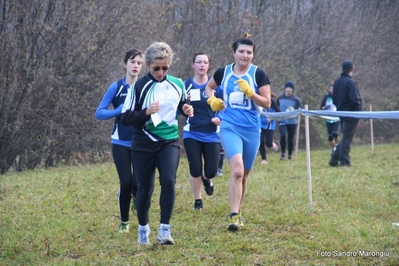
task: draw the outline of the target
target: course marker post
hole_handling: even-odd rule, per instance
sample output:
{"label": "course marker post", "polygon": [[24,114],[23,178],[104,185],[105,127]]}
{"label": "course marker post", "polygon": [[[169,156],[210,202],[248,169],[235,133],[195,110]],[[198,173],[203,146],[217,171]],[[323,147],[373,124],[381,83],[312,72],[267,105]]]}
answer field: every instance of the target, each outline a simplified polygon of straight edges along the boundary
{"label": "course marker post", "polygon": [[[299,114],[297,118],[298,120],[296,132],[296,138],[295,153],[295,161],[297,161],[298,154],[299,140],[299,134],[300,126],[301,114]],[[301,109],[300,107],[299,109]]]}
{"label": "course marker post", "polygon": [[[374,139],[373,134],[374,136],[373,131],[373,119],[370,119],[370,133],[371,137],[370,135],[371,139],[371,150],[374,151]],[[370,103],[370,112],[372,112],[372,106]]]}
{"label": "course marker post", "polygon": [[[306,143],[306,153],[307,167],[307,171],[308,175],[307,178],[308,196],[308,200],[310,208],[314,207],[313,206],[312,195],[312,182],[311,173],[310,154],[310,146],[309,127],[309,116],[306,115],[305,118],[305,123]],[[305,109],[307,112],[308,108],[308,105],[305,105]]]}

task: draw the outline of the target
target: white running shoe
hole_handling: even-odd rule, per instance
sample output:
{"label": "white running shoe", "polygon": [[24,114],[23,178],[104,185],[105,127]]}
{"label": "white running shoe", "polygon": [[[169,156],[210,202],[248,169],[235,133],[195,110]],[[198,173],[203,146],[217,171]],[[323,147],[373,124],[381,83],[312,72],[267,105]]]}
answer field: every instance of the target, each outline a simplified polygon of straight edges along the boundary
{"label": "white running shoe", "polygon": [[171,235],[170,226],[169,224],[160,224],[160,226],[158,230],[158,237],[157,239],[161,245],[174,245],[174,240]]}
{"label": "white running shoe", "polygon": [[278,146],[273,142],[272,150],[276,152],[278,151]]}
{"label": "white running shoe", "polygon": [[223,174],[222,169],[219,168],[217,171],[217,176],[222,176]]}
{"label": "white running shoe", "polygon": [[151,231],[148,225],[148,224],[145,226],[141,226],[139,225],[138,233],[138,237],[137,244],[140,245],[150,245],[149,236]]}

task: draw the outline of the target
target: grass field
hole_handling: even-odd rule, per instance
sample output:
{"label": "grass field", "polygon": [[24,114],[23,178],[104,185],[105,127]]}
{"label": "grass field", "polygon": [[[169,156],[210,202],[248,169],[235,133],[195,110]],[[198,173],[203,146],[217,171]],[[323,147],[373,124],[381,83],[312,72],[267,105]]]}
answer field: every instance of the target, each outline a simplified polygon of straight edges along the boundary
{"label": "grass field", "polygon": [[278,152],[269,154],[267,165],[261,165],[259,156],[249,179],[249,184],[242,210],[246,227],[235,233],[227,231],[229,210],[227,191],[229,176],[228,164],[225,163],[223,176],[214,179],[215,194],[209,197],[203,192],[204,210],[192,212],[193,202],[188,176],[188,166],[185,158],[181,159],[177,177],[177,192],[175,208],[171,222],[173,236],[176,242],[174,246],[162,246],[156,243],[159,214],[159,187],[158,182],[154,193],[150,212],[151,246],[137,246],[137,219],[132,214],[129,234],[118,234],[119,223],[117,201],[118,180],[112,163],[71,167],[67,166],[16,173],[9,173],[0,177],[0,265],[273,265],[399,265],[399,227],[393,226],[392,222],[399,222],[399,145],[377,145],[373,152],[369,146],[354,147],[351,152],[353,167],[333,168],[327,165],[329,157],[328,149],[311,151],[313,198],[313,208],[308,203],[306,153],[302,150],[290,161],[280,161]]}

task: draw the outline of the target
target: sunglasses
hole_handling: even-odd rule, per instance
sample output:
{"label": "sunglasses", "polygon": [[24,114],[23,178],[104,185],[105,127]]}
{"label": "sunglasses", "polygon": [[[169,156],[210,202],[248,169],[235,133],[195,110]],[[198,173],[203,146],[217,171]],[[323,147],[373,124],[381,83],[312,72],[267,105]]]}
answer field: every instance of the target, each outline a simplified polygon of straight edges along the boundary
{"label": "sunglasses", "polygon": [[161,66],[154,66],[156,67],[152,67],[152,70],[156,72],[161,71],[159,70],[163,69],[161,70],[165,72],[168,71],[169,67],[167,66],[159,67]]}

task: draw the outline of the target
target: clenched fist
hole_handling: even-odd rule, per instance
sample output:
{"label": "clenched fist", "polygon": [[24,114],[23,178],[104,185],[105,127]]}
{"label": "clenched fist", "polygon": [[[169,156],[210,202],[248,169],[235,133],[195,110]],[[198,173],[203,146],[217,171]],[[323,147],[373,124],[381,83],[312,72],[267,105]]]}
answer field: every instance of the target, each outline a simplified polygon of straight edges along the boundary
{"label": "clenched fist", "polygon": [[214,95],[209,98],[208,98],[207,102],[210,106],[211,108],[214,112],[222,110],[225,108],[224,101],[222,99],[218,98],[217,99]]}
{"label": "clenched fist", "polygon": [[248,82],[241,78],[235,82],[239,85],[240,90],[249,98],[251,98],[254,94],[255,93],[253,89],[249,86]]}

